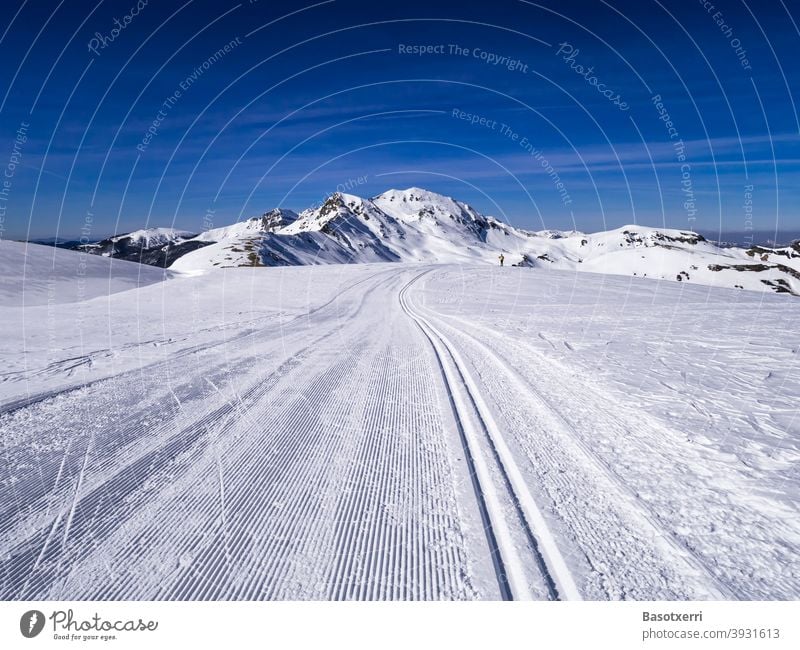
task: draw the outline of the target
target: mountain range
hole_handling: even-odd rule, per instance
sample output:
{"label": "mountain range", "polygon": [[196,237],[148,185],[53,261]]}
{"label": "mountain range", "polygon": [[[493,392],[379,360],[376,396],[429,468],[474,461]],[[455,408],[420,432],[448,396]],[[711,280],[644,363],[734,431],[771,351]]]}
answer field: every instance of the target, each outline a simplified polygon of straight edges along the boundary
{"label": "mountain range", "polygon": [[593,234],[552,230],[532,231],[514,227],[492,216],[483,216],[468,204],[434,192],[414,187],[404,190],[390,190],[370,199],[337,192],[318,206],[299,213],[279,208],[242,222],[197,233],[167,228],[151,228],[118,235],[90,244],[67,242],[57,246],[162,267],[181,273],[202,273],[216,268],[378,262],[475,263],[498,264],[502,254],[506,265],[604,273],[800,295],[800,241],[782,248],[719,246],[694,232],[632,225]]}

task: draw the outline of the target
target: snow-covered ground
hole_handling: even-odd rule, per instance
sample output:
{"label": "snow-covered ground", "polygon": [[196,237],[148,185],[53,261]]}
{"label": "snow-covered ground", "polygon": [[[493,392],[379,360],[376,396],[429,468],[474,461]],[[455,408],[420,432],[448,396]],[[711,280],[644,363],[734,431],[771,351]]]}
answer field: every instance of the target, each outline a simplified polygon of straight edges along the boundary
{"label": "snow-covered ground", "polygon": [[795,599],[800,597],[800,433],[797,417],[799,303],[790,297],[673,282],[539,268],[394,263],[234,269],[171,279],[70,304],[21,304],[12,282],[4,285],[0,331],[0,599],[485,599],[508,598],[661,599],[714,598]]}

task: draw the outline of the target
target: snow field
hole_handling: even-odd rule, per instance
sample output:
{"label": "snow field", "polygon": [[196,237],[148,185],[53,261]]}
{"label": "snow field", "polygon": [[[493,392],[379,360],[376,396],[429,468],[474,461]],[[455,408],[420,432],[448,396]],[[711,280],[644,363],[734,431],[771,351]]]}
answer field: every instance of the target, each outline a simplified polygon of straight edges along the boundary
{"label": "snow field", "polygon": [[[784,297],[626,278],[536,269],[446,265],[381,264],[237,270],[166,281],[81,302],[79,318],[74,304],[7,307],[0,353],[8,362],[0,383],[0,596],[6,599],[617,599],[796,598],[800,591],[798,501],[800,438],[795,416],[797,306]],[[60,346],[45,345],[55,328]]]}

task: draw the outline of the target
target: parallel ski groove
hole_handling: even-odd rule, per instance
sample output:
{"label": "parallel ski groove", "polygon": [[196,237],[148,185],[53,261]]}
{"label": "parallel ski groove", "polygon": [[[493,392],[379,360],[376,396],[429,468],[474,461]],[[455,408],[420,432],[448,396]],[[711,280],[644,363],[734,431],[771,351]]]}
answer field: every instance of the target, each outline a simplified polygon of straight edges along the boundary
{"label": "parallel ski groove", "polygon": [[[419,325],[426,333],[440,358],[445,377],[452,395],[457,418],[462,424],[473,461],[480,492],[485,502],[491,522],[491,533],[496,539],[503,563],[508,575],[512,597],[526,599],[532,598],[527,584],[524,563],[514,545],[494,486],[486,463],[481,454],[478,441],[481,432],[473,428],[464,399],[469,399],[477,411],[479,424],[497,452],[502,470],[509,481],[513,499],[521,505],[529,532],[536,541],[546,575],[556,588],[556,596],[560,598],[580,599],[581,595],[550,531],[521,476],[519,469],[507,448],[498,427],[493,420],[457,352],[447,338],[414,309],[407,297],[409,289],[425,272],[407,284],[401,292],[400,299],[403,308]],[[457,375],[450,369],[447,360],[449,356]]]}

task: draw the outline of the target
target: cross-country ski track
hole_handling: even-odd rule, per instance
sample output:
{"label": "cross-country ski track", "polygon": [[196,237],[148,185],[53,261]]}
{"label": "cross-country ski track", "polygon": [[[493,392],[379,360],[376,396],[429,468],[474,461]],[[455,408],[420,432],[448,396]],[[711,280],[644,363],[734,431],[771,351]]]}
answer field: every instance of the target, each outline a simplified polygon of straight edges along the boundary
{"label": "cross-country ski track", "polygon": [[[341,600],[485,599],[707,599],[797,597],[800,576],[791,561],[800,541],[796,502],[766,489],[749,470],[731,469],[729,452],[688,442],[680,422],[621,399],[618,391],[563,355],[578,355],[566,338],[558,356],[551,331],[535,330],[537,313],[523,304],[533,270],[496,268],[484,291],[519,301],[507,311],[525,315],[526,331],[496,322],[490,297],[466,306],[454,295],[461,283],[488,277],[489,270],[405,264],[229,272],[225,308],[212,319],[203,303],[216,279],[204,276],[171,280],[85,302],[84,321],[111,330],[104,319],[124,318],[135,294],[137,314],[151,310],[123,344],[64,346],[61,359],[29,360],[3,374],[0,408],[0,561],[0,597],[7,599],[318,599]],[[168,315],[170,308],[184,312],[183,325]]]}

